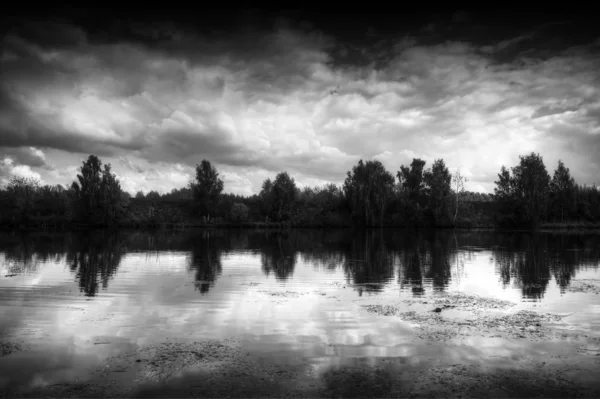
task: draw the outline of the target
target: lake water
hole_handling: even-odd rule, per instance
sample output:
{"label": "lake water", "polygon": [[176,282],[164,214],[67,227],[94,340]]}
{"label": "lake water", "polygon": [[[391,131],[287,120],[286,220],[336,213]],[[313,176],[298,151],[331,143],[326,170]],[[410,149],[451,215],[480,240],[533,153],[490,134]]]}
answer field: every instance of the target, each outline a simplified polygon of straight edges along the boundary
{"label": "lake water", "polygon": [[[231,340],[257,364],[269,368],[275,376],[269,380],[284,392],[293,389],[303,393],[344,392],[330,372],[344,367],[354,370],[354,380],[362,368],[403,371],[405,387],[412,372],[452,366],[534,371],[538,364],[560,366],[567,358],[577,365],[577,384],[591,383],[600,368],[600,340],[600,284],[600,235],[546,233],[530,234],[483,231],[343,230],[276,230],[231,230],[143,231],[55,233],[1,233],[0,240],[0,391],[35,389],[89,381],[109,382],[131,392],[166,392],[165,396],[206,392],[197,379],[208,372],[190,361],[166,378],[139,378],[146,360],[143,350],[158,345]],[[458,293],[514,302],[513,311],[529,310],[562,315],[564,319],[548,326],[574,335],[572,339],[533,340],[510,337],[457,339],[441,341],[421,339],[415,331],[415,322],[364,311],[364,304],[403,303],[428,308],[435,297]],[[372,383],[384,391],[373,391],[378,396],[390,393],[391,384]],[[510,387],[497,383],[509,397]],[[259,392],[258,384],[244,393]],[[411,396],[420,396],[417,388],[412,387]],[[219,386],[213,375],[212,386]]]}

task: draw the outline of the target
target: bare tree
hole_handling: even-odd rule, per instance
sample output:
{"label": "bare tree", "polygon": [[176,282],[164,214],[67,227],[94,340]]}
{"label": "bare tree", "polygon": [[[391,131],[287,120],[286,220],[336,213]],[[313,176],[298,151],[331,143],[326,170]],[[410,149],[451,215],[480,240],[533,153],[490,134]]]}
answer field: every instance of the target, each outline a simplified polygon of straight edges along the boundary
{"label": "bare tree", "polygon": [[27,178],[14,176],[8,184],[7,189],[20,212],[23,218],[28,218],[33,210],[34,204],[39,194],[40,188],[40,181],[35,178]]}
{"label": "bare tree", "polygon": [[452,177],[452,186],[455,192],[456,199],[454,221],[453,223],[456,224],[456,220],[458,215],[458,212],[460,196],[465,190],[465,184],[469,181],[466,177],[461,174],[460,169],[458,169]]}

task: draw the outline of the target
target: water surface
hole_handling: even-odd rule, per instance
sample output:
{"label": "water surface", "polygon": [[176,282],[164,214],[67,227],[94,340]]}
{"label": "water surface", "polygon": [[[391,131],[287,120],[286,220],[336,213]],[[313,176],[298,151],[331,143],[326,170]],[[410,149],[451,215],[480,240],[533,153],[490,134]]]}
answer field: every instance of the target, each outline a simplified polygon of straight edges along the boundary
{"label": "water surface", "polygon": [[[378,229],[360,232],[351,230],[297,230],[281,231],[257,230],[202,230],[143,232],[138,231],[58,233],[0,234],[0,339],[4,346],[0,364],[0,390],[18,387],[41,387],[64,382],[89,380],[106,366],[111,357],[158,343],[234,339],[257,360],[288,369],[310,368],[308,375],[318,379],[341,367],[362,368],[381,364],[409,373],[443,364],[516,369],[515,359],[549,359],[549,354],[575,350],[568,342],[535,342],[530,340],[464,339],[459,342],[434,342],[417,339],[412,324],[395,317],[387,317],[360,311],[361,304],[432,298],[448,293],[459,292],[516,302],[516,308],[570,315],[556,327],[588,337],[600,336],[600,296],[592,290],[574,289],[600,280],[600,236],[575,234],[527,234],[515,233]],[[600,370],[596,358],[588,356],[585,370],[593,374]],[[189,370],[178,379],[179,387],[195,371]]]}

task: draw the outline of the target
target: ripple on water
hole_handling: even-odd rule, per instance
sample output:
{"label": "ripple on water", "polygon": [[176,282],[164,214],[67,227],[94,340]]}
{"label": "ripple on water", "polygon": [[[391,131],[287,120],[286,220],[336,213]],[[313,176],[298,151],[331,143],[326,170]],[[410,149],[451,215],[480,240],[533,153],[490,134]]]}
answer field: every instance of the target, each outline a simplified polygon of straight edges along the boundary
{"label": "ripple on water", "polygon": [[[0,364],[6,371],[27,345],[36,341],[34,357],[43,361],[20,365],[19,375],[50,381],[53,368],[70,370],[84,357],[92,365],[101,363],[97,377],[106,380],[117,378],[148,384],[178,378],[200,396],[227,392],[236,378],[266,384],[293,380],[303,373],[287,373],[293,365],[313,369],[314,391],[304,391],[306,397],[368,392],[376,396],[419,396],[418,386],[412,391],[388,379],[387,373],[374,370],[375,365],[395,365],[394,376],[405,376],[418,369],[414,379],[430,377],[438,391],[422,383],[423,395],[443,392],[443,384],[459,389],[462,380],[476,397],[478,383],[506,383],[468,368],[501,363],[490,356],[501,354],[503,364],[515,365],[526,357],[543,357],[542,343],[570,344],[567,356],[600,360],[593,331],[598,324],[598,239],[532,241],[528,236],[473,232],[419,232],[391,231],[361,233],[348,230],[344,232],[232,232],[128,233],[112,241],[70,235],[59,257],[33,263],[13,254],[27,248],[0,243],[0,257],[12,257],[11,263],[0,262],[0,287],[0,335],[7,337],[0,349],[4,355]],[[78,384],[69,395],[91,396],[93,385]],[[282,363],[280,369],[270,369],[255,357],[260,356]],[[208,382],[188,381],[185,373],[209,377]],[[442,371],[443,364],[463,376],[461,381]],[[525,385],[525,380],[509,373],[504,376]],[[553,251],[552,263],[538,258]],[[246,338],[242,341],[223,342],[225,337]],[[581,247],[584,251],[559,251]],[[210,392],[209,383],[220,387]],[[442,368],[427,371],[432,364]]]}

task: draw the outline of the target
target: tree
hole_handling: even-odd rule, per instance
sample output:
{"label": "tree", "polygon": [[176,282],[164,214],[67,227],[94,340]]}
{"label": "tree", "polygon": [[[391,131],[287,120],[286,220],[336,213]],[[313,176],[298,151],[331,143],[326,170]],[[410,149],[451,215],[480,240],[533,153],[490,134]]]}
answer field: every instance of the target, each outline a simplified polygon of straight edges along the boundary
{"label": "tree", "polygon": [[136,199],[144,199],[145,197],[144,193],[141,190],[137,192],[135,196]]}
{"label": "tree", "polygon": [[397,203],[396,208],[402,210],[406,221],[413,224],[420,224],[422,221],[422,209],[424,205],[425,199],[424,193],[425,189],[425,184],[423,180],[425,161],[415,157],[409,167],[402,165],[397,173],[397,177],[399,182],[399,189],[397,195]]}
{"label": "tree", "polygon": [[544,215],[547,201],[550,178],[545,166],[543,162],[543,158],[538,154],[532,152],[528,155],[524,156],[520,156],[520,161],[519,165],[513,168],[514,185],[519,201],[524,205],[526,219],[534,228]]}
{"label": "tree", "polygon": [[273,201],[273,184],[269,177],[263,181],[260,193],[259,192],[260,205],[262,213],[268,217],[272,215],[274,199]]}
{"label": "tree", "polygon": [[30,216],[34,206],[35,201],[39,194],[40,190],[40,182],[38,179],[32,178],[19,177],[15,176],[10,181],[7,187],[7,189],[9,196],[12,200],[21,214],[22,218],[26,220]]}
{"label": "tree", "polygon": [[68,192],[62,185],[58,184],[56,185],[45,185],[39,189],[39,192],[35,206],[36,210],[45,216],[66,216],[70,204]]}
{"label": "tree", "polygon": [[153,201],[155,202],[160,200],[161,199],[161,195],[156,191],[153,190],[147,193],[145,197],[148,200]]}
{"label": "tree", "polygon": [[501,209],[504,214],[508,214],[511,219],[518,224],[522,223],[526,223],[535,228],[545,214],[548,197],[550,178],[540,155],[532,152],[531,154],[524,156],[520,156],[520,164],[512,168],[512,174],[503,166],[496,182],[495,194],[501,205]]}
{"label": "tree", "polygon": [[552,207],[554,211],[558,210],[558,214],[560,215],[561,222],[564,222],[565,209],[569,213],[572,209],[575,202],[576,184],[574,179],[570,174],[569,168],[565,167],[563,162],[559,159],[557,168],[555,171],[551,182],[550,183],[550,193],[552,197]]}
{"label": "tree", "polygon": [[115,174],[111,173],[111,164],[106,164],[102,173],[102,178],[100,187],[101,197],[100,208],[102,212],[103,222],[109,224],[116,222],[120,209],[121,201],[126,199],[122,195],[122,190]]}
{"label": "tree", "polygon": [[600,191],[597,186],[577,185],[576,188],[576,208],[578,218],[590,221],[600,221]]}
{"label": "tree", "polygon": [[118,215],[122,208],[129,199],[121,189],[120,184],[115,174],[111,173],[111,164],[106,164],[102,170],[102,161],[95,155],[90,155],[87,160],[83,162],[80,172],[77,176],[78,182],[73,182],[72,186],[76,199],[80,213],[80,217],[89,222],[113,223],[117,221]]}
{"label": "tree", "polygon": [[431,168],[426,171],[423,176],[423,180],[426,186],[426,193],[429,201],[429,208],[433,216],[435,224],[438,224],[447,214],[449,210],[449,202],[451,191],[451,183],[452,177],[442,158],[434,161],[434,162]]}
{"label": "tree", "polygon": [[514,185],[508,169],[503,165],[499,174],[498,175],[498,180],[494,182],[496,184],[496,188],[494,190],[496,196],[498,200],[508,200],[513,198],[514,192]]}
{"label": "tree", "polygon": [[461,174],[460,169],[458,169],[452,177],[452,186],[454,190],[455,194],[455,211],[453,221],[455,225],[458,214],[459,204],[459,200],[461,196],[465,191],[465,184],[469,181],[466,177]]}
{"label": "tree", "polygon": [[175,188],[171,190],[171,192],[163,195],[162,198],[170,200],[185,201],[189,200],[193,198],[193,194],[192,190],[189,186],[187,187],[183,187],[179,189]]}
{"label": "tree", "polygon": [[72,186],[79,200],[80,210],[83,214],[83,218],[87,221],[92,220],[94,214],[97,210],[100,197],[101,173],[101,169],[102,163],[98,157],[94,155],[90,155],[87,160],[83,162],[80,171],[81,173],[77,175],[78,182],[73,182]]}
{"label": "tree", "polygon": [[273,212],[274,216],[277,221],[282,221],[290,219],[292,214],[292,205],[297,195],[297,190],[294,179],[290,177],[288,173],[284,171],[277,175],[272,185]]}
{"label": "tree", "polygon": [[379,161],[368,161],[364,162],[362,159],[353,167],[352,171],[348,171],[343,188],[345,196],[348,202],[353,216],[356,222],[362,225],[376,225],[378,221],[380,226],[383,225],[383,218],[386,207],[393,192],[394,178]]}
{"label": "tree", "polygon": [[416,158],[414,158],[410,166],[410,168],[403,165],[400,166],[400,169],[397,173],[397,177],[401,186],[409,193],[409,199],[415,203],[418,203],[421,197],[421,193],[425,187],[423,176],[424,168],[426,161]]}
{"label": "tree", "polygon": [[218,199],[224,187],[224,183],[219,177],[219,175],[215,167],[207,160],[202,160],[201,164],[196,166],[196,180],[190,184],[199,211],[203,214],[213,214],[218,203]]}
{"label": "tree", "polygon": [[234,203],[230,210],[231,219],[238,222],[241,222],[246,220],[248,216],[248,208],[245,204],[241,203]]}
{"label": "tree", "polygon": [[321,212],[329,212],[337,209],[341,204],[343,200],[343,190],[339,187],[333,183],[329,183],[319,188],[313,190],[314,194],[314,200],[316,204],[320,209]]}

